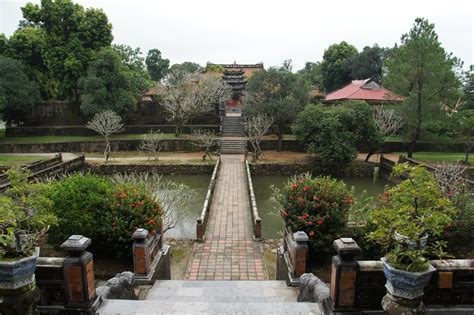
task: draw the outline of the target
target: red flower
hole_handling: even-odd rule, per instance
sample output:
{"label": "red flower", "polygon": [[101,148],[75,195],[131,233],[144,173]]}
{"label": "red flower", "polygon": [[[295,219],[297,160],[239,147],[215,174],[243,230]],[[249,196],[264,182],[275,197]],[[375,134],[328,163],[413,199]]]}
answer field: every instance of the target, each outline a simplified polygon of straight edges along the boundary
{"label": "red flower", "polygon": [[320,225],[324,223],[324,220],[322,219],[318,219],[317,222],[318,225]]}
{"label": "red flower", "polygon": [[287,212],[283,210],[280,212],[280,213],[283,218],[287,217],[288,216],[288,212]]}
{"label": "red flower", "polygon": [[313,231],[311,231],[308,233],[310,237],[313,237],[315,234],[315,232]]}
{"label": "red flower", "polygon": [[312,188],[310,186],[306,185],[303,187],[303,191],[308,191]]}
{"label": "red flower", "polygon": [[318,201],[320,198],[318,196],[314,195],[313,198],[313,200]]}
{"label": "red flower", "polygon": [[306,226],[310,226],[314,224],[313,223],[312,221],[307,221],[306,224]]}
{"label": "red flower", "polygon": [[295,183],[291,185],[290,188],[292,190],[297,188],[299,186],[297,185],[299,184]]}
{"label": "red flower", "polygon": [[155,223],[156,222],[152,219],[151,219],[146,223],[149,225],[154,225]]}

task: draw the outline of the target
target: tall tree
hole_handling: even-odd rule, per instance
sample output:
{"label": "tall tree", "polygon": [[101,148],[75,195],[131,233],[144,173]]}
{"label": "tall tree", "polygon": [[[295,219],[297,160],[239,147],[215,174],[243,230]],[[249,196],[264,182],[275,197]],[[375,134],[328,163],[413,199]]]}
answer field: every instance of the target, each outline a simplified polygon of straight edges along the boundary
{"label": "tall tree", "polygon": [[25,26],[17,29],[9,39],[7,50],[7,54],[12,58],[19,60],[24,64],[27,75],[36,82],[40,90],[41,95],[43,99],[48,99],[55,98],[58,94],[58,90],[59,82],[52,77],[45,60],[44,54],[46,45],[46,35],[44,29],[32,26]]}
{"label": "tall tree", "polygon": [[289,128],[295,119],[297,114],[303,110],[304,106],[308,104],[310,93],[310,85],[308,81],[304,79],[302,75],[292,73],[287,65],[279,68],[270,68],[266,71],[256,71],[250,78],[246,86],[246,93],[243,98],[243,110],[245,116],[254,116],[258,114],[262,114],[267,115],[271,119],[273,132],[278,136],[278,149],[281,151],[283,135]]}
{"label": "tall tree", "polygon": [[321,67],[321,63],[319,62],[314,63],[312,62],[306,62],[304,68],[298,71],[299,74],[304,75],[302,76],[310,82],[311,82],[311,85],[321,88],[322,78]]}
{"label": "tall tree", "polygon": [[146,69],[145,60],[141,53],[140,48],[133,48],[127,45],[113,45],[112,48],[117,52],[121,59],[123,65],[125,65],[130,71],[130,75],[132,76],[131,83],[137,91],[142,92],[148,89],[154,85]]}
{"label": "tall tree", "polygon": [[0,36],[0,55],[4,55],[6,53],[8,42],[8,38],[4,35],[6,34],[1,33]]}
{"label": "tall tree", "polygon": [[464,92],[463,99],[464,103],[463,108],[466,109],[473,109],[474,111],[474,67],[470,72],[466,73],[463,91]]}
{"label": "tall tree", "polygon": [[173,72],[180,71],[181,71],[189,73],[194,73],[199,72],[203,69],[199,64],[191,62],[184,62],[180,64],[174,64],[170,67],[170,71],[175,71]]}
{"label": "tall tree", "polygon": [[134,110],[143,91],[137,84],[134,72],[124,65],[119,54],[113,48],[106,48],[99,52],[95,60],[89,66],[87,76],[80,78],[79,83],[82,94],[82,99],[81,110],[87,115],[98,113],[107,110],[112,110],[118,113],[123,113],[128,110]]}
{"label": "tall tree", "polygon": [[325,50],[321,64],[322,86],[323,90],[327,92],[331,92],[351,82],[351,74],[346,65],[348,59],[354,56],[358,53],[356,48],[344,41],[340,43],[331,45]]}
{"label": "tall tree", "polygon": [[44,30],[47,44],[44,50],[44,58],[49,69],[54,77],[59,83],[59,97],[79,100],[78,85],[78,78],[85,75],[89,61],[94,59],[97,52],[102,48],[110,46],[113,38],[111,33],[112,27],[103,11],[99,9],[90,8],[86,9],[70,0],[42,0],[40,5],[29,3],[22,9],[24,20],[20,24],[38,27]]}
{"label": "tall tree", "polygon": [[169,59],[162,58],[161,53],[158,49],[152,49],[148,51],[146,59],[146,64],[148,72],[152,80],[156,81],[160,81],[168,73],[170,63]]}
{"label": "tall tree", "polygon": [[361,52],[351,57],[346,60],[346,66],[349,72],[352,79],[364,79],[371,78],[377,82],[381,84],[383,73],[383,63],[387,50],[378,46],[376,43],[373,47],[365,46]]}
{"label": "tall tree", "polygon": [[433,25],[423,18],[417,18],[412,29],[401,37],[401,45],[394,48],[390,58],[386,60],[387,75],[383,83],[393,91],[406,97],[402,107],[402,118],[404,122],[404,136],[409,141],[408,152],[408,157],[412,157],[414,148],[424,129],[424,125],[430,118],[441,114],[441,105],[444,101],[455,99],[459,92],[460,81],[455,69],[460,64],[459,60],[446,52],[440,43]]}
{"label": "tall tree", "polygon": [[3,115],[3,120],[7,121],[8,124],[22,122],[25,117],[29,112],[36,102],[40,101],[40,95],[37,86],[34,81],[31,81],[25,73],[24,68],[19,61],[4,56],[0,56],[0,111]]}

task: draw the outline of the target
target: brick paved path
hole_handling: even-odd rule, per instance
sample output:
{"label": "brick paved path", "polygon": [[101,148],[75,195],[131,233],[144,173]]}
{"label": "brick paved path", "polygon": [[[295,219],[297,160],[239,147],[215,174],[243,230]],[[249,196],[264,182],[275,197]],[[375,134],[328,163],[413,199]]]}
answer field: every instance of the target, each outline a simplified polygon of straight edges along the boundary
{"label": "brick paved path", "polygon": [[249,201],[247,192],[244,159],[243,155],[221,155],[221,167],[215,189],[214,197],[211,204],[210,216],[204,242],[194,244],[193,255],[190,267],[187,274],[186,279],[191,280],[267,280],[267,275],[263,260],[263,251],[261,243],[253,241],[253,233],[250,216]]}

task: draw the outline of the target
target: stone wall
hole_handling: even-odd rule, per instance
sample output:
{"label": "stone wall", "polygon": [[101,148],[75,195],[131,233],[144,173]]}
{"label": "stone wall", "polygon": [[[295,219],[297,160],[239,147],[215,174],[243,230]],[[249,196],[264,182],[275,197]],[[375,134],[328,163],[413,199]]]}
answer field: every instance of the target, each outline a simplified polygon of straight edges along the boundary
{"label": "stone wall", "polygon": [[[84,125],[70,125],[66,126],[24,126],[10,127],[6,129],[6,137],[31,136],[95,136],[98,134],[92,130],[85,128]],[[175,125],[152,124],[154,125],[125,125],[124,129],[120,134],[140,134],[147,133],[151,130],[159,130],[163,133],[175,133]],[[216,124],[204,124],[202,125],[192,125],[184,126],[182,132],[185,134],[191,134],[196,129],[207,129],[211,130],[215,133],[219,132],[220,125]]]}
{"label": "stone wall", "polygon": [[106,164],[94,164],[86,163],[85,169],[97,174],[106,175],[111,175],[119,173],[131,173],[133,172],[137,173],[154,172],[166,175],[193,175],[212,174],[214,169],[214,164],[177,164],[169,165],[129,164],[122,165]]}
{"label": "stone wall", "polygon": [[250,168],[252,175],[275,176],[275,175],[282,176],[290,176],[303,173],[310,171],[314,175],[328,174],[339,177],[371,177],[373,174],[373,170],[376,164],[367,162],[357,161],[353,161],[345,170],[337,167],[323,167],[322,165],[306,163],[291,164],[289,163],[250,163]]}
{"label": "stone wall", "polygon": [[[48,101],[36,105],[31,112],[26,118],[24,122],[24,126],[56,126],[79,125],[83,125],[91,118],[82,114],[80,110],[80,104],[76,102],[58,101]],[[138,104],[136,111],[131,111],[122,115],[127,125],[158,125],[167,124],[166,115],[163,108],[157,100],[151,101],[143,101]],[[219,124],[220,122],[217,113],[210,113],[194,118],[193,123],[198,124]]]}
{"label": "stone wall", "polygon": [[[45,153],[68,152],[103,152],[106,144],[102,141],[69,141],[67,142],[39,143],[2,143],[0,146],[0,153]],[[194,152],[202,151],[202,149],[196,146],[188,139],[164,139],[161,143],[163,152],[175,151]],[[142,140],[115,140],[111,141],[112,156],[114,151],[136,151]]]}

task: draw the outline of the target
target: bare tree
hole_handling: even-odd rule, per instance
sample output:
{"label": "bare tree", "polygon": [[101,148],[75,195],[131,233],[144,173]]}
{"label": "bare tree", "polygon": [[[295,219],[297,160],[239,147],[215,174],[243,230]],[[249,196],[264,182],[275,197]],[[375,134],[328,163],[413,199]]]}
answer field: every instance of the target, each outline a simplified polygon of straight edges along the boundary
{"label": "bare tree", "polygon": [[159,203],[163,210],[162,225],[162,234],[171,229],[172,229],[187,216],[190,210],[190,205],[192,205],[197,194],[196,192],[186,185],[163,179],[161,175],[154,173],[141,173],[137,174],[117,174],[113,179],[114,182],[119,183],[129,183],[143,187],[149,195],[154,196],[155,200]]}
{"label": "bare tree", "polygon": [[231,97],[232,90],[230,86],[221,79],[196,73],[176,73],[172,71],[168,77],[160,92],[163,100],[163,106],[168,114],[168,120],[176,124],[176,128],[175,133],[177,137],[180,134],[183,126],[199,115],[212,111],[215,105]]}
{"label": "bare tree", "polygon": [[142,143],[138,146],[138,151],[146,153],[148,157],[148,162],[152,157],[155,161],[159,159],[159,154],[161,150],[161,143],[162,139],[161,137],[162,133],[158,130],[154,131],[155,130],[150,130],[147,134],[143,135],[143,139]]}
{"label": "bare tree", "polygon": [[254,160],[259,158],[262,153],[260,147],[260,143],[265,135],[268,133],[274,121],[269,116],[262,114],[257,114],[257,115],[246,118],[244,124],[245,130],[247,134],[248,138],[251,143],[254,152],[253,157]]}
{"label": "bare tree", "polygon": [[454,163],[449,163],[444,161],[436,164],[433,172],[442,191],[449,195],[459,193],[463,191],[466,185],[466,181],[463,175],[467,168],[468,167],[458,162]]}
{"label": "bare tree", "polygon": [[210,154],[210,150],[212,146],[216,144],[217,140],[217,139],[212,131],[204,129],[196,129],[193,134],[194,136],[192,140],[195,145],[204,149],[204,154],[202,158],[203,162],[206,158],[207,155],[211,161],[212,159],[212,155]]}
{"label": "bare tree", "polygon": [[107,110],[102,112],[95,114],[93,118],[86,124],[86,128],[93,130],[103,136],[105,141],[106,145],[104,152],[104,157],[106,163],[109,158],[111,150],[110,141],[110,136],[114,134],[118,133],[123,130],[124,125],[120,116],[113,111]]}
{"label": "bare tree", "polygon": [[[395,110],[387,108],[383,105],[379,105],[374,107],[373,120],[380,134],[382,135],[383,139],[382,145],[392,136],[396,134],[400,129],[403,124],[402,117],[396,114]],[[367,158],[366,156],[366,161],[368,161],[371,155],[375,153],[375,149],[374,151],[368,153]]]}
{"label": "bare tree", "polygon": [[403,123],[401,116],[397,115],[393,109],[389,109],[382,105],[379,105],[374,107],[373,119],[380,133],[384,136],[385,140],[394,135],[399,131]]}

